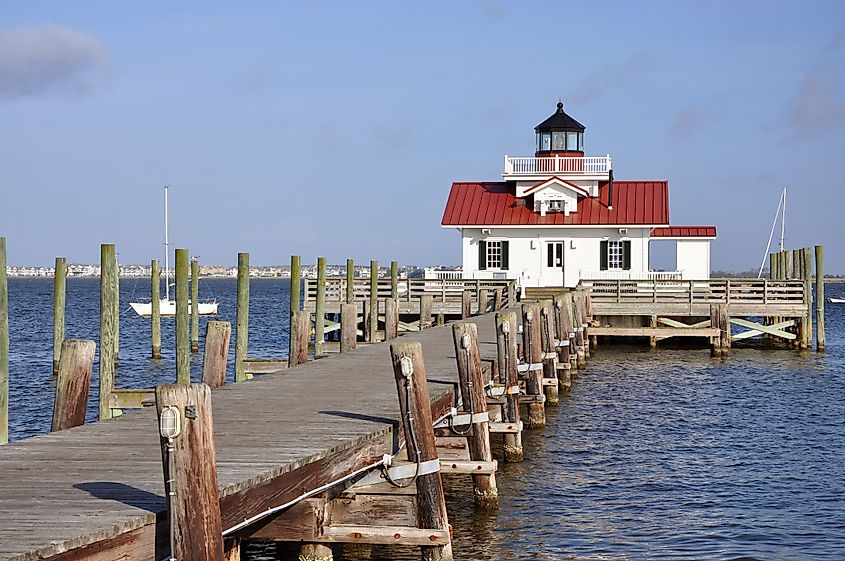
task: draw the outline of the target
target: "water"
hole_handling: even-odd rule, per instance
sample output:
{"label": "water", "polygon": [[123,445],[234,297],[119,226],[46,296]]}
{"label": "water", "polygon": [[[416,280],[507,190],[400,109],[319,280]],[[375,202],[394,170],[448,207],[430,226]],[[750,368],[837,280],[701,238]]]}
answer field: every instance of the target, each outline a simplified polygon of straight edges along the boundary
{"label": "water", "polygon": [[[824,354],[755,348],[735,349],[727,359],[711,359],[707,350],[602,346],[557,408],[548,408],[548,428],[524,434],[526,462],[499,465],[500,510],[491,514],[475,510],[467,481],[447,481],[449,513],[453,527],[457,560],[539,559],[759,559],[845,559],[845,305],[827,305],[828,352]],[[52,393],[50,370],[51,284],[47,281],[12,281],[10,288],[12,328],[12,438],[47,431]],[[163,321],[165,355],[159,366],[150,366],[148,320],[122,316],[119,387],[146,387],[174,377],[172,320]],[[255,280],[252,284],[250,349],[253,356],[286,355],[288,282]],[[68,336],[95,338],[97,327],[97,281],[68,280]],[[387,547],[338,549],[335,559],[348,561],[362,559],[419,560],[418,549]],[[233,279],[203,282],[203,296],[217,296],[223,318],[233,320],[235,287]],[[255,560],[296,559],[295,549],[251,543],[244,557]],[[126,307],[133,280],[123,281],[122,305]],[[842,296],[844,285],[831,285],[827,295]],[[139,280],[136,297],[148,283]],[[194,357],[194,370],[198,373],[200,360]]]}

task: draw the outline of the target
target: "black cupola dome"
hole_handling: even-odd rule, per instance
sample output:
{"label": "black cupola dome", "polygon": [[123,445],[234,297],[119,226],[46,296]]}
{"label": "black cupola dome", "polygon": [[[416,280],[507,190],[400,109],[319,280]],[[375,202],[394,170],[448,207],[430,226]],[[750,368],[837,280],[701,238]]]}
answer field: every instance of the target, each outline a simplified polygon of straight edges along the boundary
{"label": "black cupola dome", "polygon": [[585,127],[563,111],[563,103],[558,101],[556,112],[547,119],[535,127],[536,137],[536,156],[551,155],[558,153],[578,153],[573,155],[583,155],[583,136]]}

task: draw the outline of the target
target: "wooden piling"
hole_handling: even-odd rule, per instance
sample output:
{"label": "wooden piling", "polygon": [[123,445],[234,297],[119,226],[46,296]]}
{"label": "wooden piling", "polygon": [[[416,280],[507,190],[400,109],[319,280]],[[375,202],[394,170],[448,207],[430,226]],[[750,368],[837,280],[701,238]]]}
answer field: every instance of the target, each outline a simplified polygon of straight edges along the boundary
{"label": "wooden piling", "polygon": [[398,261],[391,261],[390,271],[391,279],[391,297],[398,300],[399,296],[398,289]]}
{"label": "wooden piling", "polygon": [[479,315],[487,313],[488,309],[489,292],[488,289],[480,289],[478,299],[478,307],[477,305]]}
{"label": "wooden piling", "polygon": [[160,308],[160,266],[158,260],[154,259],[151,262],[151,359],[161,359],[161,331]]}
{"label": "wooden piling", "polygon": [[67,266],[65,257],[56,257],[55,262],[53,306],[53,374],[58,374],[59,363],[65,331],[65,312],[66,282]]}
{"label": "wooden piling", "polygon": [[816,347],[817,351],[821,352],[825,351],[826,342],[824,317],[825,309],[825,291],[824,268],[824,251],[822,245],[815,245],[815,306],[816,328]]}
{"label": "wooden piling", "polygon": [[573,300],[573,308],[574,326],[576,346],[576,356],[578,369],[582,369],[586,367],[586,348],[584,332],[584,325],[582,303],[579,290],[572,292]]}
{"label": "wooden piling", "polygon": [[[501,382],[505,384],[505,401],[504,416],[506,421],[516,425],[520,424],[518,357],[517,329],[518,321],[516,312],[497,313],[495,317],[497,338],[497,359]],[[515,433],[504,433],[503,438],[503,456],[507,462],[523,462],[524,456],[521,432]]]}
{"label": "wooden piling", "polygon": [[51,432],[56,432],[84,424],[96,343],[91,340],[64,340],[61,345],[52,420]]}
{"label": "wooden piling", "polygon": [[197,259],[193,258],[190,263],[191,277],[191,302],[190,306],[191,320],[191,352],[195,353],[199,351],[199,286],[199,268]]}
{"label": "wooden piling", "polygon": [[354,283],[354,263],[353,259],[347,259],[346,264],[346,291],[345,302],[348,304],[352,304],[354,301],[355,288]]}
{"label": "wooden piling", "polygon": [[720,329],[720,335],[713,338],[711,342],[711,356],[718,356],[726,355],[730,346],[730,325],[725,304],[711,304],[710,311],[711,327]]}
{"label": "wooden piling", "polygon": [[289,349],[289,367],[293,367],[307,362],[309,345],[311,321],[309,310],[297,310],[294,314],[291,332],[296,337],[292,337]]}
{"label": "wooden piling", "polygon": [[[290,270],[290,282],[291,286],[290,291],[289,316],[289,340],[288,344],[289,354],[289,366],[293,366],[290,359],[295,342],[299,338],[296,330],[299,324],[295,321],[295,317],[300,308],[301,275],[300,262],[300,256],[295,255],[291,255]],[[308,328],[310,334],[310,324]]]}
{"label": "wooden piling", "polygon": [[571,330],[571,326],[568,315],[565,310],[566,300],[564,294],[559,294],[553,299],[554,306],[556,335],[558,342],[557,352],[558,358],[558,375],[559,389],[563,391],[569,391],[571,388],[571,373],[570,346],[569,335]]}
{"label": "wooden piling", "polygon": [[329,544],[317,543],[306,543],[301,544],[297,561],[333,561],[333,553]]}
{"label": "wooden piling", "polygon": [[7,262],[6,237],[0,237],[0,446],[8,443],[8,407],[9,385],[9,338],[8,305]]}
{"label": "wooden piling", "polygon": [[445,325],[445,315],[442,311],[437,314],[437,326],[441,326]]}
{"label": "wooden piling", "polygon": [[462,319],[469,319],[472,315],[472,290],[463,290],[462,295],[462,311],[461,315]]}
{"label": "wooden piling", "polygon": [[812,249],[809,247],[803,247],[801,251],[802,278],[804,283],[804,299],[806,306],[803,321],[805,325],[803,330],[804,337],[802,341],[801,347],[805,349],[812,348],[813,337],[812,282],[812,269],[813,265],[812,258]]}
{"label": "wooden piling", "polygon": [[[453,327],[453,339],[456,356],[463,410],[474,415],[487,413],[485,386],[478,343],[477,325],[473,323],[455,323]],[[489,424],[487,420],[473,423],[467,436],[467,442],[471,460],[489,462],[493,460],[490,442]],[[498,505],[498,493],[495,474],[473,475],[475,504],[485,507],[494,507]]]}
{"label": "wooden piling", "polygon": [[541,340],[542,322],[540,315],[540,307],[535,304],[522,304],[523,324],[523,352],[529,369],[525,374],[525,388],[527,396],[532,396],[535,401],[528,403],[525,427],[529,429],[539,428],[546,426],[546,420],[544,404],[545,399],[542,387],[543,370],[542,359],[542,344]]}
{"label": "wooden piling", "polygon": [[385,340],[395,339],[398,335],[398,326],[399,316],[398,303],[396,298],[385,298],[384,329],[384,334]]}
{"label": "wooden piling", "polygon": [[420,301],[419,326],[420,330],[426,329],[432,327],[432,314],[433,296],[430,294],[424,294],[419,297]]}
{"label": "wooden piling", "polygon": [[188,288],[189,270],[189,253],[187,249],[175,249],[175,256],[176,313],[175,324],[176,356],[176,379],[178,384],[190,384],[190,345],[189,322],[189,292]]}
{"label": "wooden piling", "polygon": [[99,420],[111,419],[115,413],[110,407],[110,396],[114,386],[115,360],[114,302],[116,297],[115,291],[116,285],[114,278],[116,275],[115,244],[101,244],[100,307],[99,346]]}
{"label": "wooden piling", "polygon": [[494,291],[494,302],[493,307],[494,311],[499,311],[502,309],[503,295],[503,288],[496,288]]}
{"label": "wooden piling", "polygon": [[[421,343],[416,342],[391,344],[391,353],[408,456],[411,461],[420,462],[427,462],[438,458],[432,421],[430,400]],[[434,473],[421,475],[416,479],[418,524],[420,528],[428,529],[445,530],[449,528],[440,471]],[[444,546],[422,546],[422,557],[424,561],[452,561],[451,544]]]}
{"label": "wooden piling", "polygon": [[[247,376],[244,367],[248,354],[249,296],[249,253],[241,252],[238,256],[237,279],[236,324],[236,336],[234,381],[238,383],[246,380]],[[293,291],[291,297],[293,298]]]}
{"label": "wooden piling", "polygon": [[[657,315],[652,313],[650,320],[650,326],[652,329],[656,329],[658,325],[657,322]],[[657,337],[653,335],[649,337],[649,342],[650,348],[657,348]]]}
{"label": "wooden piling", "polygon": [[576,324],[574,306],[574,300],[572,292],[563,293],[563,313],[566,314],[568,329],[568,333],[570,360],[570,375],[575,374],[578,367],[578,359],[576,335]]}
{"label": "wooden piling", "polygon": [[560,403],[559,392],[559,384],[557,374],[557,355],[555,347],[554,312],[553,300],[547,299],[540,302],[541,330],[541,342],[543,355],[543,391],[546,398],[546,404],[553,405],[557,405]]}
{"label": "wooden piling", "polygon": [[168,499],[168,516],[170,527],[171,558],[183,561],[194,560],[223,561],[223,542],[213,428],[211,396],[210,388],[204,384],[176,385],[159,385],[156,389],[156,406],[159,422],[175,411],[179,418],[180,432],[173,438],[160,437],[165,487],[165,495]]}
{"label": "wooden piling", "polygon": [[373,343],[377,342],[378,318],[378,260],[370,260],[370,291],[367,310],[368,314],[367,320],[368,322],[368,342]]}
{"label": "wooden piling", "polygon": [[354,351],[357,347],[357,306],[353,303],[341,303],[341,325],[340,348],[341,353]]}
{"label": "wooden piling", "polygon": [[325,338],[325,301],[326,279],[326,261],[325,257],[318,257],[317,264],[317,289],[315,307],[314,323],[315,327],[314,351],[315,359],[324,356]]}
{"label": "wooden piling", "polygon": [[231,323],[221,321],[209,321],[206,325],[206,330],[203,362],[202,381],[211,388],[222,387],[225,383],[231,332]]}

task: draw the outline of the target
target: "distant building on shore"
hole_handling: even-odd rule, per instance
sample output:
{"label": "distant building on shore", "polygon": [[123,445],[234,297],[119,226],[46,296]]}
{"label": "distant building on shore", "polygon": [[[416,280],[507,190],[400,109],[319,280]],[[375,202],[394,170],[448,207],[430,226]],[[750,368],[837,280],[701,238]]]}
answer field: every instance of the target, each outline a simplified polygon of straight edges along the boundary
{"label": "distant building on shore", "polygon": [[[584,156],[584,126],[563,111],[563,103],[558,103],[556,112],[535,128],[536,144],[534,157],[504,157],[503,182],[456,182],[452,185],[442,220],[442,227],[458,229],[462,236],[463,278],[514,278],[520,286],[576,286],[581,279],[708,279],[710,272],[710,243],[716,236],[716,226],[669,226],[668,181],[622,181],[614,179],[610,156]],[[652,271],[648,265],[651,240],[674,240],[676,244],[676,268],[672,271]]]}

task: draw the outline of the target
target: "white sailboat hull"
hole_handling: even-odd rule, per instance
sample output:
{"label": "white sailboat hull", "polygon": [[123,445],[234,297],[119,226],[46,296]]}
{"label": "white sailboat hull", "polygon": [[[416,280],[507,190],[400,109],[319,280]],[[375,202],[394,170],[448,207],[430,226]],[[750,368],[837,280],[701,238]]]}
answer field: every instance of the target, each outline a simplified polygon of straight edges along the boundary
{"label": "white sailboat hull", "polygon": [[829,303],[845,303],[845,298],[841,298],[829,297],[828,300]]}
{"label": "white sailboat hull", "polygon": [[[174,300],[162,299],[159,304],[161,316],[176,316],[176,303]],[[216,315],[218,310],[218,302],[198,302],[198,309],[199,315]],[[151,316],[152,310],[152,303],[130,303],[130,307],[141,317],[147,317]]]}

